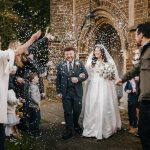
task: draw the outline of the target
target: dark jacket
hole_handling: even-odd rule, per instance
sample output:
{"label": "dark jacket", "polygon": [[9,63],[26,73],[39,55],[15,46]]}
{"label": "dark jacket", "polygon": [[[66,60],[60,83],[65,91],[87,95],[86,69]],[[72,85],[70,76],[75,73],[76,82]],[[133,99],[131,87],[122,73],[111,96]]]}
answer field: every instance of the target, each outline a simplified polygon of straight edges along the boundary
{"label": "dark jacket", "polygon": [[[26,94],[28,90],[28,81],[29,73],[32,72],[37,72],[38,75],[39,73],[38,63],[34,60],[28,59],[24,62],[24,66],[22,67],[18,67],[16,74],[16,77],[20,77],[26,80],[26,83],[24,84],[20,84],[16,82],[15,81],[15,86],[14,88],[17,98],[21,97],[25,99],[27,99],[27,94]],[[45,37],[37,41],[28,48],[29,53],[34,53],[32,54],[39,53],[40,53],[39,49],[46,44],[48,44],[48,39]],[[40,90],[43,94],[44,90],[44,87],[42,82],[42,78],[40,81]]]}
{"label": "dark jacket", "polygon": [[132,92],[133,90],[133,88],[130,82],[131,81],[127,81],[127,82],[124,89],[125,93],[127,90],[131,90],[131,93],[128,93],[128,101],[135,103],[137,103],[138,97],[136,93],[137,92]]}
{"label": "dark jacket", "polygon": [[146,44],[142,47],[141,51],[140,62],[137,66],[136,66],[130,71],[125,74],[122,78],[122,81],[125,82],[128,80],[129,80],[134,77],[139,75],[140,77],[140,93],[139,100],[149,100],[150,102],[150,42]]}
{"label": "dark jacket", "polygon": [[43,46],[47,48],[48,46],[48,38],[46,37],[43,38],[37,41],[28,48],[28,52],[34,54],[40,54],[43,50]]}
{"label": "dark jacket", "polygon": [[[64,98],[65,96],[67,91],[68,83],[68,79],[70,78],[69,75],[67,65],[67,61],[62,61],[57,67],[57,72],[56,85],[56,89],[58,94],[62,94],[63,96]],[[74,84],[75,89],[78,96],[81,97],[82,97],[83,93],[82,82],[86,80],[88,78],[88,74],[83,64],[80,60],[75,60],[74,62],[73,73],[72,77],[77,77],[78,79],[78,83]],[[86,74],[85,75],[85,78],[83,79],[78,76],[82,73]],[[79,65],[75,65],[78,64],[75,62],[78,62]]]}

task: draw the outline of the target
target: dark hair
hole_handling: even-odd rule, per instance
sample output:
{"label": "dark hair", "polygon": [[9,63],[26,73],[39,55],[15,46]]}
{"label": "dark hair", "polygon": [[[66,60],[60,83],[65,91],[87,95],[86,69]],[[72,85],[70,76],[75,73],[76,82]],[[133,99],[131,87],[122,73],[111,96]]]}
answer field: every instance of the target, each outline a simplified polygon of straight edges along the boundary
{"label": "dark hair", "polygon": [[139,24],[137,27],[137,32],[138,34],[143,33],[144,37],[149,38],[150,38],[150,22],[144,22],[146,23]]}
{"label": "dark hair", "polygon": [[75,48],[71,47],[66,47],[65,49],[64,47],[64,52],[69,51],[74,51],[75,52],[76,51]]}
{"label": "dark hair", "polygon": [[37,73],[33,73],[33,72],[29,74],[29,81],[32,82],[32,80],[36,77],[34,76],[38,76],[38,74]]}
{"label": "dark hair", "polygon": [[[98,47],[101,53],[103,62],[108,62],[105,54],[105,50],[101,47],[96,46],[95,48]],[[95,66],[96,62],[98,59],[93,52],[92,64],[93,68]],[[95,49],[94,50],[95,52]]]}

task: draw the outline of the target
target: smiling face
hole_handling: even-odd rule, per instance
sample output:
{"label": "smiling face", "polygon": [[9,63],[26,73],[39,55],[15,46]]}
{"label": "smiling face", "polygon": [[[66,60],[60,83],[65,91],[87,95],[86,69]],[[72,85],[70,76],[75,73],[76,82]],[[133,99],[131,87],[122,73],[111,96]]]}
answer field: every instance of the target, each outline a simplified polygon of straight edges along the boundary
{"label": "smiling face", "polygon": [[96,47],[94,51],[94,53],[95,57],[99,59],[100,57],[101,59],[102,55],[100,48]]}
{"label": "smiling face", "polygon": [[72,62],[74,60],[75,56],[75,54],[73,50],[69,50],[71,51],[65,51],[65,55],[64,53],[65,57],[65,59],[70,62]]}

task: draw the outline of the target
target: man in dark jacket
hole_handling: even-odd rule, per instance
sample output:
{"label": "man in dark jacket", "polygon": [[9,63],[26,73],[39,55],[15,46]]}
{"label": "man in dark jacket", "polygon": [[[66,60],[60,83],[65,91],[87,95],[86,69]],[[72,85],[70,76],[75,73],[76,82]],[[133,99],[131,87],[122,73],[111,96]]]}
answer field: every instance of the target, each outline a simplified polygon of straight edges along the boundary
{"label": "man in dark jacket", "polygon": [[138,45],[138,46],[142,46],[141,50],[140,63],[134,67],[131,71],[127,72],[122,78],[117,81],[116,82],[117,85],[122,85],[122,83],[123,83],[138,75],[140,76],[140,93],[139,100],[141,101],[140,104],[139,123],[139,134],[143,148],[145,150],[150,150],[150,22],[146,22],[137,26],[136,35],[136,41]]}
{"label": "man in dark jacket", "polygon": [[68,47],[64,49],[65,56],[65,60],[59,63],[59,64],[57,68],[57,72],[56,85],[58,96],[62,98],[64,113],[65,120],[66,124],[66,131],[63,135],[62,138],[64,139],[68,139],[72,137],[74,133],[74,129],[77,133],[81,133],[82,131],[78,123],[79,116],[81,112],[82,104],[82,99],[83,93],[82,82],[86,80],[88,76],[87,72],[83,64],[80,60],[75,60],[75,51],[73,47]]}

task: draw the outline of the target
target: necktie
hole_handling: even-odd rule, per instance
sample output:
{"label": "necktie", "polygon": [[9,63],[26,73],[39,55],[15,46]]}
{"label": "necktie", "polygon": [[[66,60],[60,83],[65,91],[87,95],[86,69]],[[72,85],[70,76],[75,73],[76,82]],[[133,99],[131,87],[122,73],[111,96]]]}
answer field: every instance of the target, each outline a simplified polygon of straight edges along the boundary
{"label": "necktie", "polygon": [[72,63],[73,62],[69,62],[69,75],[71,76],[73,72]]}

